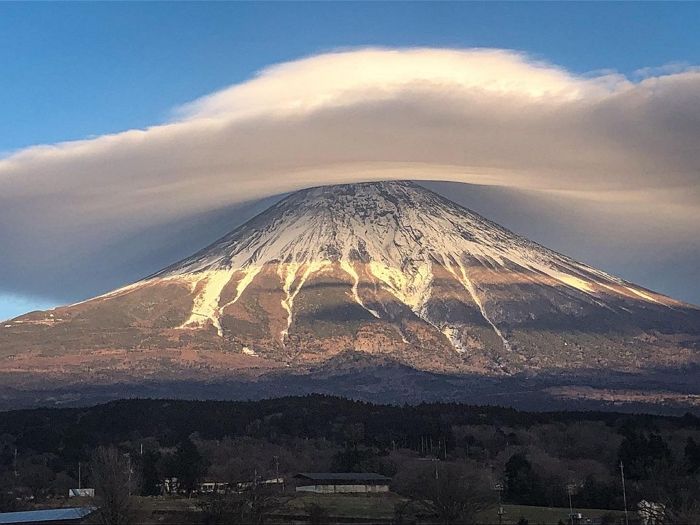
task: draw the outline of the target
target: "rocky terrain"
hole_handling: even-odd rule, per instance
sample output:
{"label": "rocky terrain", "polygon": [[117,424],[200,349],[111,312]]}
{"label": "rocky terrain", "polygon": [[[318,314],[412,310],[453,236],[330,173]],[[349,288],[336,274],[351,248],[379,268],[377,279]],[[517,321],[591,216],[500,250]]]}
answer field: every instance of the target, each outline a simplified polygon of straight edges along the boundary
{"label": "rocky terrain", "polygon": [[[484,398],[517,383],[538,392],[551,392],[551,398],[615,400],[616,392],[637,402],[662,403],[668,399],[694,406],[700,393],[700,309],[643,288],[535,244],[411,182],[383,182],[313,188],[294,193],[202,251],[136,283],[82,303],[24,315],[0,325],[0,399],[10,405],[17,398],[28,404],[66,398],[72,403],[109,391],[108,397],[155,394],[206,396],[206,385],[217,384],[217,397],[225,396],[227,382],[232,396],[261,395],[260,384],[275,389],[334,391],[351,376],[359,397],[402,399],[472,399],[477,391]],[[410,392],[398,386],[411,383]],[[362,386],[363,377],[374,379]]]}

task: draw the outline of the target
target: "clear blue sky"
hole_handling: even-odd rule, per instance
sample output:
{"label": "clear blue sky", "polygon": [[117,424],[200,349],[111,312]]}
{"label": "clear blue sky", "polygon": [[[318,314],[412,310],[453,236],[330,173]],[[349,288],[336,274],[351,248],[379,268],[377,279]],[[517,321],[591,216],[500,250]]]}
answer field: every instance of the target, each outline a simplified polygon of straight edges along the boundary
{"label": "clear blue sky", "polygon": [[639,68],[677,62],[700,63],[700,40],[696,36],[700,14],[700,4],[686,3],[560,3],[389,3],[281,3],[259,4],[219,3],[48,3],[0,4],[0,116],[0,153],[27,145],[79,138],[136,127],[144,127],[164,120],[172,107],[241,80],[266,65],[340,47],[372,45],[405,46],[499,47],[523,50],[579,73],[611,68],[628,74]]}
{"label": "clear blue sky", "polygon": [[[700,64],[700,40],[697,36],[700,3],[372,3],[12,3],[0,3],[0,153],[7,153],[29,145],[76,139],[150,125],[166,120],[173,107],[249,77],[255,71],[270,64],[337,48],[361,46],[418,46],[516,48],[580,74],[610,68],[629,75],[640,68],[677,62]],[[0,282],[0,319],[46,304],[34,299],[3,296]]]}

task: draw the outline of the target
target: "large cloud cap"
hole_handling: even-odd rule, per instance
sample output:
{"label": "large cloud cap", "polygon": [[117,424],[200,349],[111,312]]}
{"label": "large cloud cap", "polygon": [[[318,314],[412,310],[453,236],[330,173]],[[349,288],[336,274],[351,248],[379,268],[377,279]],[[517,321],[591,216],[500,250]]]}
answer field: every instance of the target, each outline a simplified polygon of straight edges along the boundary
{"label": "large cloud cap", "polygon": [[[18,292],[51,293],[58,297],[89,294],[150,272],[180,253],[173,245],[189,249],[201,246],[259,207],[230,212],[229,207],[311,185],[382,179],[446,180],[501,187],[534,198],[564,201],[573,218],[590,217],[587,212],[626,222],[639,247],[661,242],[669,250],[700,250],[696,228],[700,221],[700,71],[681,67],[633,81],[616,74],[583,77],[507,50],[367,49],[325,54],[271,67],[249,80],[176,109],[173,121],[144,130],[133,130],[88,140],[24,149],[0,160],[0,242],[0,289]],[[604,243],[609,231],[590,231]]]}

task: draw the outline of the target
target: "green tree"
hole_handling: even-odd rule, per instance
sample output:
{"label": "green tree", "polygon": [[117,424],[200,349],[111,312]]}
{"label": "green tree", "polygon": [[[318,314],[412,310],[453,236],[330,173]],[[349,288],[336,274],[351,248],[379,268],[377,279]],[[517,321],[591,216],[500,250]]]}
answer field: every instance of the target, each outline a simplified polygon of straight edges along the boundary
{"label": "green tree", "polygon": [[666,442],[659,434],[653,433],[648,435],[634,430],[626,431],[625,437],[620,445],[618,453],[619,459],[624,465],[627,477],[632,480],[652,479],[657,471],[666,469],[672,464],[672,457],[671,452]]}
{"label": "green tree", "polygon": [[506,464],[505,469],[506,484],[505,497],[510,502],[529,505],[536,505],[541,503],[543,499],[543,493],[541,480],[534,470],[524,454],[519,453],[512,455]]}
{"label": "green tree", "polygon": [[185,490],[189,493],[196,489],[198,484],[206,472],[206,463],[191,439],[187,438],[180,443],[171,459],[171,466],[170,470],[172,475],[177,478],[181,489]]}
{"label": "green tree", "polygon": [[18,511],[23,510],[20,501],[11,493],[4,491],[0,491],[0,513],[9,512],[14,512]]}
{"label": "green tree", "polygon": [[160,459],[160,455],[157,451],[149,450],[143,454],[141,461],[141,477],[142,481],[141,486],[141,495],[146,496],[153,496],[158,495],[162,492],[160,487],[161,479],[157,466]]}
{"label": "green tree", "polygon": [[50,485],[55,477],[54,472],[47,466],[43,464],[27,464],[22,466],[20,477],[20,483],[28,488],[31,492],[34,498],[38,500],[46,496]]}
{"label": "green tree", "polygon": [[689,473],[694,474],[700,472],[700,445],[698,445],[692,437],[688,437],[684,451],[685,455],[685,459],[687,467]]}

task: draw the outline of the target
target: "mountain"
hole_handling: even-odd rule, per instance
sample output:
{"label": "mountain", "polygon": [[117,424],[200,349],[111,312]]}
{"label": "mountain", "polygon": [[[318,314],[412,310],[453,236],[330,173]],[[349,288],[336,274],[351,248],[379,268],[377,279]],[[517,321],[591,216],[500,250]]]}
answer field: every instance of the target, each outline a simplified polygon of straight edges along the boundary
{"label": "mountain", "polygon": [[154,393],[193,395],[219,384],[216,395],[264,395],[316,390],[400,400],[429,398],[466,399],[476,395],[515,394],[514,389],[530,389],[533,396],[573,400],[668,402],[693,405],[697,402],[700,355],[700,309],[625,281],[536,244],[412,182],[383,182],[313,188],[296,192],[196,254],[134,284],[81,303],[21,316],[0,326],[0,392],[8,401],[28,394],[32,401],[53,398],[79,400],[103,391],[110,397]]}

